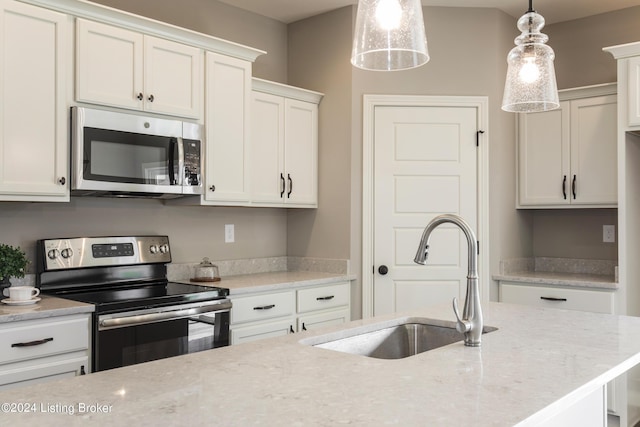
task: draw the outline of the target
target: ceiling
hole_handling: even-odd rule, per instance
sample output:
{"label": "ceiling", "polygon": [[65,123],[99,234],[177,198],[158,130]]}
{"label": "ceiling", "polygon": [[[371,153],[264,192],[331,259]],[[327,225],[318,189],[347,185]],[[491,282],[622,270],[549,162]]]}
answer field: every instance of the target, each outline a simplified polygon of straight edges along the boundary
{"label": "ceiling", "polygon": [[[285,23],[289,23],[357,3],[357,0],[220,0],[221,2],[265,16]],[[640,0],[535,0],[534,9],[544,16],[547,24],[565,21],[640,5]],[[421,0],[424,6],[473,7],[480,7],[497,8],[516,18],[520,17],[528,8],[528,1],[524,0]]]}

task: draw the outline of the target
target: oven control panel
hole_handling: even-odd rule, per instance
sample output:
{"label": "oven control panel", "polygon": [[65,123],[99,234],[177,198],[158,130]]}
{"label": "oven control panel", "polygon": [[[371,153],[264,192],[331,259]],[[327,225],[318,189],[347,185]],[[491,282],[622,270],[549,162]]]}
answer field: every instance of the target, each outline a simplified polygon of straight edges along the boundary
{"label": "oven control panel", "polygon": [[126,265],[157,263],[171,263],[171,257],[168,236],[120,236],[118,237],[93,237],[38,240],[38,247],[39,255],[44,262],[44,271],[53,270],[90,267]]}

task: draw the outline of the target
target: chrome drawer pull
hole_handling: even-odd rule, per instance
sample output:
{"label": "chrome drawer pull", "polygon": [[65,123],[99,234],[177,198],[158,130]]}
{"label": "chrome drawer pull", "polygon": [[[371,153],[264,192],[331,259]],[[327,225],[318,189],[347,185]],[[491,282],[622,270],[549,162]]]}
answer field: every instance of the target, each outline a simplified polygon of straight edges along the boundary
{"label": "chrome drawer pull", "polygon": [[260,306],[252,308],[255,310],[266,310],[271,309],[275,307],[275,304],[271,304],[271,305]]}
{"label": "chrome drawer pull", "polygon": [[547,297],[541,296],[540,299],[550,301],[560,302],[567,301],[567,298],[561,298]]}
{"label": "chrome drawer pull", "polygon": [[52,337],[48,338],[29,342],[21,343],[15,343],[11,345],[12,349],[14,347],[28,347],[35,346],[47,343],[48,342],[53,341]]}
{"label": "chrome drawer pull", "polygon": [[319,297],[316,298],[317,301],[324,301],[333,299],[336,296],[332,295],[331,296]]}

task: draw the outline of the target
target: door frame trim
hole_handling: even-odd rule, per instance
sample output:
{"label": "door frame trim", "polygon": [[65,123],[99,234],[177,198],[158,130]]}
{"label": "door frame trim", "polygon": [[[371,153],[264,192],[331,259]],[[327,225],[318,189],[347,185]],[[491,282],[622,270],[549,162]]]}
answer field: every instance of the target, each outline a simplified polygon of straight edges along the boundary
{"label": "door frame trim", "polygon": [[362,215],[362,318],[373,317],[374,301],[374,294],[373,290],[374,274],[372,267],[374,266],[373,246],[374,238],[374,197],[373,193],[374,179],[374,142],[375,108],[382,106],[417,106],[440,107],[469,107],[476,108],[478,129],[484,131],[478,148],[477,165],[477,196],[478,228],[475,232],[480,242],[479,279],[482,302],[489,302],[490,283],[489,206],[489,143],[488,96],[427,96],[405,95],[365,95],[363,97],[363,180]]}

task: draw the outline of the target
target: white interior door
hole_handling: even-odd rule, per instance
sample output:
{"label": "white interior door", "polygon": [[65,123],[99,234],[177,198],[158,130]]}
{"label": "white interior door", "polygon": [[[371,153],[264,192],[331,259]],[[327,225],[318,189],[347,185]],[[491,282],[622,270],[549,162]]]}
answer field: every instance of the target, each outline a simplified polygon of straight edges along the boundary
{"label": "white interior door", "polygon": [[[467,244],[463,233],[455,225],[443,224],[433,232],[430,243],[430,255],[427,266],[416,265],[413,261],[423,229],[432,218],[443,213],[460,214],[477,233],[477,197],[478,189],[476,136],[478,129],[477,108],[471,107],[386,106],[376,106],[374,116],[374,280],[373,293],[374,315],[403,311],[450,301],[454,297],[464,298],[467,270]],[[383,275],[377,270],[384,265],[389,271]]]}

